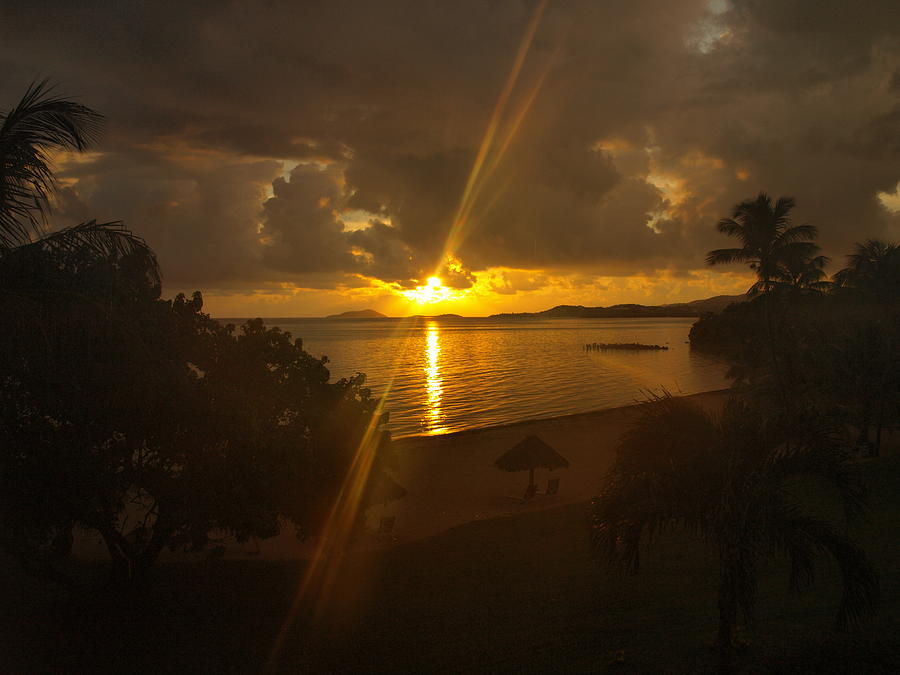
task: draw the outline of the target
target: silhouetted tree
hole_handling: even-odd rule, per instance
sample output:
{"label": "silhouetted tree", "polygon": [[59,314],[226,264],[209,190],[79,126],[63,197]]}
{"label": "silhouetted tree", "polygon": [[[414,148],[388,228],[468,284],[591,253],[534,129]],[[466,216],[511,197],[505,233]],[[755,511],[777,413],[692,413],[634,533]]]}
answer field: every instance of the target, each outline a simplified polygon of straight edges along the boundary
{"label": "silhouetted tree", "polygon": [[790,213],[796,204],[792,197],[780,197],[773,206],[768,194],[761,193],[754,199],[748,199],[736,205],[731,217],[720,220],[717,227],[718,231],[737,238],[741,243],[741,248],[719,249],[710,251],[706,260],[709,265],[737,263],[749,263],[759,279],[748,291],[748,296],[772,290],[786,274],[785,266],[789,261],[812,260],[819,248],[811,241],[817,236],[817,229],[811,225],[791,225]]}
{"label": "silhouetted tree", "polygon": [[769,555],[782,554],[789,559],[791,588],[800,589],[812,580],[816,555],[822,552],[832,555],[843,572],[844,591],[836,619],[842,624],[854,623],[874,611],[878,596],[878,581],[864,553],[831,523],[803,514],[802,503],[794,493],[797,477],[810,476],[836,488],[848,517],[858,515],[864,508],[863,492],[836,432],[813,415],[798,415],[792,420],[767,418],[736,398],[729,401],[720,415],[714,415],[686,400],[665,396],[645,405],[642,418],[623,436],[615,463],[606,479],[604,492],[592,502],[592,543],[596,551],[634,571],[639,571],[641,545],[650,542],[654,533],[678,525],[716,549],[719,562],[719,614],[718,643],[723,671],[732,668],[734,633],[739,613],[752,622],[756,600],[758,562]]}
{"label": "silhouetted tree", "polygon": [[129,405],[137,410],[141,392],[153,381],[157,370],[149,366],[151,344],[142,338],[139,316],[155,302],[160,289],[154,274],[147,274],[146,258],[128,254],[97,257],[95,249],[83,250],[76,247],[55,248],[44,241],[15,248],[0,257],[0,313],[18,319],[5,325],[0,337],[0,544],[36,570],[48,571],[53,558],[67,554],[64,542],[70,540],[74,520],[85,508],[108,501],[102,462],[106,449],[116,446],[127,427]]}
{"label": "silhouetted tree", "polygon": [[[849,294],[842,292],[830,297],[819,312],[799,312],[796,316],[795,338],[792,348],[799,363],[799,371],[807,382],[812,401],[835,418],[855,427],[858,433],[857,444],[860,450],[871,456],[879,455],[884,427],[896,421],[900,412],[900,363],[896,357],[900,348],[900,312],[888,305],[866,301],[854,291]],[[870,433],[874,428],[874,440]]]}
{"label": "silhouetted tree", "polygon": [[843,290],[852,290],[858,297],[883,304],[892,305],[900,302],[900,248],[895,244],[870,239],[863,243],[856,243],[853,254],[848,255],[847,266],[834,275],[835,286]]}
{"label": "silhouetted tree", "polygon": [[215,538],[273,537],[284,522],[292,522],[301,535],[317,529],[360,448],[374,456],[372,472],[381,471],[388,436],[377,431],[382,420],[361,376],[330,383],[325,361],[306,354],[299,340],[258,320],[245,323],[238,335],[202,312],[202,296],[160,301],[160,280],[155,256],[145,243],[118,223],[85,223],[50,234],[43,227],[54,183],[50,155],[59,150],[84,150],[96,131],[101,116],[85,107],[50,95],[45,83],[31,86],[20,104],[3,117],[0,139],[0,314],[12,318],[0,333],[0,546],[38,574],[62,579],[55,564],[69,553],[76,530],[99,532],[110,552],[114,582],[139,582],[164,548],[204,549]]}
{"label": "silhouetted tree", "polygon": [[[292,522],[301,536],[314,532],[323,519],[370,428],[380,424],[376,405],[360,376],[331,383],[324,359],[312,358],[292,336],[257,320],[247,322],[238,334],[204,314],[199,292],[192,299],[158,300],[152,287],[141,292],[129,291],[120,268],[106,265],[107,282],[97,266],[70,272],[70,292],[47,293],[45,278],[32,308],[36,320],[14,325],[0,335],[0,545],[32,569],[46,575],[56,574],[54,564],[67,554],[74,530],[98,532],[111,554],[113,581],[123,584],[139,583],[164,548],[199,551],[219,539],[267,538],[276,535],[284,522]],[[390,439],[379,431],[364,449],[374,455],[372,472],[382,471]],[[84,293],[85,279],[92,280],[91,293]],[[140,274],[132,284],[150,284]]]}
{"label": "silhouetted tree", "polygon": [[813,292],[820,293],[829,291],[833,285],[826,278],[825,268],[830,261],[828,257],[820,255],[809,257],[798,251],[793,251],[786,255],[779,270],[778,276],[775,282],[774,289],[805,293]]}
{"label": "silhouetted tree", "polygon": [[[71,541],[70,508],[73,495],[64,490],[51,494],[29,489],[27,453],[48,452],[48,430],[64,428],[65,422],[40,406],[66,397],[60,384],[64,380],[66,368],[83,356],[75,350],[59,350],[62,335],[73,346],[95,347],[108,332],[129,330],[112,308],[115,302],[137,293],[155,298],[160,288],[156,258],[143,241],[117,223],[88,222],[51,233],[45,226],[55,182],[51,161],[57,151],[84,151],[96,136],[103,118],[99,113],[72,101],[54,96],[45,81],[31,85],[18,105],[0,116],[0,309],[9,318],[0,337],[0,404],[2,408],[0,478],[5,488],[0,499],[0,544],[34,565],[35,571],[53,575],[45,561],[66,552]],[[84,467],[70,466],[68,451],[43,455],[44,478],[73,476]],[[42,385],[36,389],[34,376],[41,370]],[[86,403],[86,392],[75,392]]]}
{"label": "silhouetted tree", "polygon": [[[780,383],[790,398],[792,406],[813,405],[833,418],[856,429],[858,449],[871,456],[879,455],[884,428],[900,419],[900,361],[896,358],[900,344],[900,312],[893,306],[869,300],[853,288],[831,294],[775,292],[747,303],[732,306],[721,313],[702,316],[692,327],[690,337],[692,348],[723,356],[730,362],[729,377],[747,394],[762,402],[781,401]],[[764,305],[769,302],[778,318],[771,331],[766,329]],[[780,357],[777,374],[771,355],[770,339]]]}
{"label": "silhouetted tree", "polygon": [[121,254],[132,251],[140,251],[146,256],[148,252],[143,240],[133,235],[118,222],[99,224],[93,221],[48,234],[46,223],[51,197],[57,185],[52,165],[53,154],[64,151],[84,152],[98,136],[103,120],[102,114],[76,102],[53,95],[53,88],[45,81],[30,84],[22,99],[15,107],[0,115],[0,240],[0,256],[18,247],[37,243],[47,249],[75,251],[81,256],[91,253],[102,258],[112,251]]}
{"label": "silhouetted tree", "polygon": [[[900,345],[900,246],[871,239],[861,243],[855,243],[853,252],[847,256],[847,266],[835,274],[836,310],[844,317],[845,324],[836,330],[840,352],[835,362],[844,382],[836,382],[834,390],[838,397],[853,414],[853,422],[859,430],[859,445],[868,449],[870,455],[877,456],[880,452],[882,433],[885,422],[898,418],[898,401],[900,397],[900,374],[898,370],[897,355]],[[869,439],[870,425],[875,427],[875,442]]]}
{"label": "silhouetted tree", "polygon": [[790,213],[796,204],[792,197],[782,196],[773,205],[770,197],[762,191],[755,199],[748,199],[736,205],[731,217],[720,220],[717,227],[720,232],[737,238],[743,245],[739,248],[710,250],[706,260],[709,265],[736,263],[749,263],[751,268],[756,272],[757,280],[746,293],[751,297],[760,293],[766,294],[763,304],[764,325],[768,335],[768,342],[774,373],[779,388],[784,410],[789,410],[791,402],[785,381],[772,324],[769,296],[771,292],[793,278],[789,265],[809,269],[818,260],[824,262],[821,258],[815,258],[818,248],[812,241],[818,233],[813,225],[792,225]]}

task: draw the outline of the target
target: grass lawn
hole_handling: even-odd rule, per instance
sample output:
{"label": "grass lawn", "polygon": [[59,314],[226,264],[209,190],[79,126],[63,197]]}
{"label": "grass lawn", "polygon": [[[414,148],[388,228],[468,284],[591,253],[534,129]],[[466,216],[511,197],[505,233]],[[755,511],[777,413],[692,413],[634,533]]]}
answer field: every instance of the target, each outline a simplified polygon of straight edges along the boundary
{"label": "grass lawn", "polygon": [[[278,667],[285,672],[710,672],[715,670],[716,563],[703,546],[676,532],[660,538],[637,576],[626,576],[591,560],[587,546],[586,505],[569,506],[469,524],[424,541],[349,559],[343,575],[350,600],[325,621],[311,626],[302,617],[290,630]],[[229,561],[209,565],[172,564],[161,566],[153,593],[141,602],[86,591],[65,598],[21,577],[7,575],[0,612],[0,672],[260,672],[303,569],[303,564]],[[756,629],[747,630],[741,659],[744,672],[900,672],[900,456],[865,461],[871,492],[870,521],[853,527],[880,574],[884,601],[877,620],[861,635],[837,635],[830,631],[839,596],[839,571],[823,558],[814,586],[800,596],[788,593],[786,568],[777,562],[763,567]],[[625,661],[610,665],[621,650]],[[85,570],[100,577],[102,569]]]}

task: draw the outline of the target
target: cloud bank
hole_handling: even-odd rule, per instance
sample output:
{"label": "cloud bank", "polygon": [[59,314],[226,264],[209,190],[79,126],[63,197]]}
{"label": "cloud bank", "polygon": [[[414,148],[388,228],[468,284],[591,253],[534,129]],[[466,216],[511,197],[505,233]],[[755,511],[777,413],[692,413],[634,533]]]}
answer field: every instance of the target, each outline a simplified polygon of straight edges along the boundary
{"label": "cloud bank", "polygon": [[0,24],[0,63],[7,75],[0,89],[4,107],[12,105],[31,79],[50,75],[68,93],[108,115],[107,132],[95,153],[61,165],[65,183],[56,207],[59,223],[86,218],[123,219],[158,251],[168,285],[246,291],[267,287],[334,289],[373,286],[410,289],[437,271],[449,286],[469,289],[482,274],[504,296],[537,289],[551,277],[579,274],[588,278],[682,274],[702,268],[705,251],[725,244],[712,226],[733,204],[762,190],[796,197],[798,218],[818,225],[825,253],[838,257],[863,237],[900,238],[900,5],[892,0],[850,3],[833,0],[639,0],[601,3],[579,0],[547,3],[501,121],[506,152],[483,178],[448,267],[447,241],[482,140],[537,4],[532,0],[328,2],[141,3],[61,2],[26,3]]}

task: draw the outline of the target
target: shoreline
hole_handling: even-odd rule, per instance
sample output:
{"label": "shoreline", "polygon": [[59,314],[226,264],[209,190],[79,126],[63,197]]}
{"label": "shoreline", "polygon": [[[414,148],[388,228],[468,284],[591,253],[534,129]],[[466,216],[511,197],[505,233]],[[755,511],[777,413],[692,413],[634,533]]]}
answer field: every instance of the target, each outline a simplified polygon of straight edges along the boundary
{"label": "shoreline", "polygon": [[[468,435],[509,429],[514,427],[568,420],[573,422],[603,415],[615,411],[623,411],[633,409],[648,402],[636,400],[632,403],[602,408],[593,409],[589,411],[544,417],[529,418],[515,421],[463,429],[442,434],[421,434],[397,437],[392,440],[395,445],[404,444],[412,444],[419,441],[454,438]],[[686,394],[673,395],[677,398],[690,398],[711,395],[725,395],[733,390],[729,388],[724,388]]]}

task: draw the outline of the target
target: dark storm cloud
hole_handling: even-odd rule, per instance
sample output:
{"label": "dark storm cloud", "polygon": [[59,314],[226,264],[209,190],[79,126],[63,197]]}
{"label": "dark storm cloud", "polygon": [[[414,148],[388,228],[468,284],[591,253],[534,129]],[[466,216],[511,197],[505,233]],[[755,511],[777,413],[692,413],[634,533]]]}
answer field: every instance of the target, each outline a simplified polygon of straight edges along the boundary
{"label": "dark storm cloud", "polygon": [[166,279],[174,283],[227,285],[236,280],[259,282],[264,280],[258,234],[260,227],[260,203],[282,167],[276,161],[240,158],[214,153],[194,153],[177,148],[151,150],[143,149],[109,153],[94,161],[66,166],[60,173],[65,181],[78,181],[61,192],[54,208],[58,224],[68,224],[93,218],[103,221],[121,220],[147,239],[159,255]]}
{"label": "dark storm cloud", "polygon": [[287,271],[297,269],[310,272],[324,272],[354,267],[353,257],[348,248],[342,225],[333,211],[342,201],[341,173],[336,165],[322,171],[314,166],[299,166],[291,172],[290,181],[280,177],[273,184],[274,196],[264,203],[264,258],[271,267]]}
{"label": "dark storm cloud", "polygon": [[[51,74],[69,92],[109,115],[100,159],[66,168],[70,186],[59,198],[64,217],[124,218],[157,249],[169,280],[223,286],[285,281],[319,287],[360,274],[408,286],[439,269],[448,233],[482,135],[535,4],[529,0],[406,2],[24,3],[0,23],[0,64],[7,74],[0,95],[12,103],[31,78]],[[894,0],[865,2],[754,0],[593,2],[550,2],[506,112],[513,117],[543,69],[548,75],[504,158],[485,182],[458,250],[464,270],[444,274],[461,288],[472,282],[469,271],[491,267],[581,269],[618,273],[700,267],[706,250],[723,244],[711,227],[734,203],[762,189],[798,198],[798,216],[819,226],[828,253],[839,255],[854,241],[868,236],[900,237],[897,216],[886,210],[876,195],[895,191],[900,175],[900,9]],[[366,210],[374,220],[362,229],[345,229],[343,209]]]}

